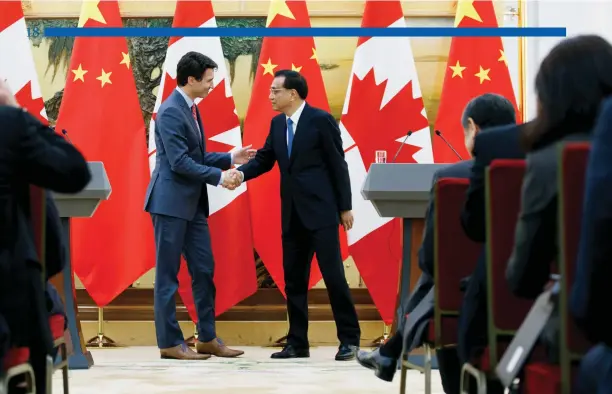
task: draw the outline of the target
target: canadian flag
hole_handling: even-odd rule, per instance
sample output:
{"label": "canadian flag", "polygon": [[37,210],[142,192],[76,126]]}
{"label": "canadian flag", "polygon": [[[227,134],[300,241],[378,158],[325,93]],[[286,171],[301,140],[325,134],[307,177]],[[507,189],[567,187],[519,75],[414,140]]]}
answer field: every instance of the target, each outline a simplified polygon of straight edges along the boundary
{"label": "canadian flag", "polygon": [[[371,202],[363,199],[361,189],[370,165],[375,160],[375,150],[385,150],[390,158],[397,150],[409,131],[413,131],[395,162],[407,163],[434,163],[429,125],[424,107],[409,38],[360,37],[354,57],[354,61],[340,124],[346,159],[350,173],[355,221],[353,228],[348,232],[349,250],[383,320],[387,323],[393,322],[401,257],[401,219],[385,218],[379,216]],[[387,1],[367,0],[361,27],[406,27],[401,1]]]}
{"label": "canadian flag", "polygon": [[30,47],[27,28],[20,1],[0,1],[0,52],[6,56],[0,63],[0,78],[4,78],[15,95],[17,102],[31,114],[45,124],[48,123],[34,62]]}
{"label": "canadian flag", "polygon": [[[258,290],[251,229],[250,210],[246,182],[239,187],[232,191],[219,187],[207,185],[210,207],[209,225],[215,264],[214,280],[216,287],[216,297],[215,314],[219,315]],[[156,113],[161,104],[177,86],[176,81],[176,66],[181,57],[189,51],[195,51],[207,55],[218,64],[214,79],[214,88],[205,99],[195,99],[201,114],[208,152],[229,152],[242,147],[241,129],[231,91],[231,80],[226,68],[220,37],[172,37],[169,43],[154,111],[150,125],[149,138],[149,160],[151,173],[155,168],[156,150],[154,134]],[[192,27],[213,28],[217,26],[212,4],[207,0],[200,1],[178,0],[172,27]],[[184,260],[182,260],[179,275],[179,293],[188,310],[193,321],[197,321],[191,286],[191,279]]]}

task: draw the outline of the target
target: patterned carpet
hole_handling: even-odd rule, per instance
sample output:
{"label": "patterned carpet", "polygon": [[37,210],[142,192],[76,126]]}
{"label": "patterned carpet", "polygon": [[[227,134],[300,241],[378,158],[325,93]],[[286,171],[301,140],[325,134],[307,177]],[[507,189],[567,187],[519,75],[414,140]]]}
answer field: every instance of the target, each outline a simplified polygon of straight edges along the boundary
{"label": "patterned carpet", "polygon": [[[316,393],[355,394],[399,393],[399,370],[392,384],[382,381],[375,377],[372,371],[362,368],[356,361],[338,362],[333,359],[336,349],[331,347],[311,348],[311,358],[294,360],[273,360],[268,357],[276,349],[253,347],[244,347],[245,355],[237,359],[227,359],[213,358],[199,362],[161,360],[155,347],[133,347],[129,348],[92,350],[95,365],[89,370],[70,370],[70,393],[77,394],[162,394],[214,394],[219,393],[228,394],[239,393],[260,394],[312,394]],[[418,371],[409,371],[407,394],[424,394],[424,378]],[[433,394],[443,394],[437,371],[433,371]],[[61,373],[57,372],[54,376],[53,393],[61,393]]]}

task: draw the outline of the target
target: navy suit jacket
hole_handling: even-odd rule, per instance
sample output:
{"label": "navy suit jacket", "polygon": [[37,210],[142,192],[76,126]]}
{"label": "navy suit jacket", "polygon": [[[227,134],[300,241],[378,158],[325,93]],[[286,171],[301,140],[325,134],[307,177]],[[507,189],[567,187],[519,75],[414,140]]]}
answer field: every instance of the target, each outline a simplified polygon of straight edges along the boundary
{"label": "navy suit jacket", "polygon": [[231,168],[231,153],[207,153],[202,121],[197,111],[198,126],[194,120],[191,109],[180,92],[174,90],[167,100],[162,103],[158,111],[155,126],[155,139],[157,151],[156,158],[156,164],[146,193],[144,210],[152,214],[158,214],[175,217],[190,221],[194,219],[198,207],[202,209],[208,218],[209,209],[207,188],[206,184],[217,186],[220,182],[222,171]]}
{"label": "navy suit jacket", "polygon": [[609,296],[612,283],[612,267],[610,260],[612,252],[612,98],[604,102],[601,114],[594,130],[586,175],[585,190],[580,245],[576,265],[576,272],[570,302],[572,313],[577,322],[585,332],[587,338],[594,343],[603,342],[612,347],[612,324],[606,313],[609,308]]}
{"label": "navy suit jacket", "polygon": [[305,104],[295,131],[291,157],[288,156],[286,115],[280,114],[272,119],[270,130],[263,147],[259,149],[254,159],[239,167],[244,175],[245,182],[271,170],[277,161],[280,169],[281,184],[280,186],[282,226],[283,231],[287,231],[293,207],[304,225],[308,229],[313,230],[340,224],[339,217],[340,211],[352,210],[352,199],[349,173],[343,150],[341,135],[337,122],[329,113]]}

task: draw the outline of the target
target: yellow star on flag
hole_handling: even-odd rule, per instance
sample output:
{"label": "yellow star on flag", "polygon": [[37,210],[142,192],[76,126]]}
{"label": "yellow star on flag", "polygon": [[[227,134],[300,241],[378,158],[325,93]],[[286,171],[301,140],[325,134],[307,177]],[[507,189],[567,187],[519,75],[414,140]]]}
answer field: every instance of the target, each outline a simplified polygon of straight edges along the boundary
{"label": "yellow star on flag", "polygon": [[128,53],[126,53],[122,52],[122,62],[121,60],[120,64],[125,64],[128,69],[129,69],[130,65],[130,57]]}
{"label": "yellow star on flag", "polygon": [[296,67],[298,66],[295,66],[292,62],[292,71],[300,72],[300,71],[302,68],[302,66]]}
{"label": "yellow star on flag", "polygon": [[74,77],[73,82],[80,80],[83,82],[84,82],[84,76],[88,71],[82,69],[82,65],[80,63],[78,67],[78,68],[74,70],[70,70],[74,73]]}
{"label": "yellow star on flag", "polygon": [[99,8],[100,0],[95,1],[89,0],[85,0],[82,5],[80,16],[79,18],[78,27],[83,27],[88,20],[92,19],[100,23],[106,24],[105,18]]}
{"label": "yellow star on flag", "polygon": [[271,0],[266,25],[267,28],[272,22],[277,15],[281,15],[291,19],[295,20],[295,17],[286,2],[286,0]]}
{"label": "yellow star on flag", "polygon": [[270,75],[274,75],[274,69],[279,65],[273,64],[271,63],[271,59],[269,58],[267,63],[262,64],[260,65],[264,68],[264,72],[263,75],[270,74]]}
{"label": "yellow star on flag", "polygon": [[458,0],[457,5],[457,9],[454,26],[457,27],[465,17],[468,17],[479,22],[483,22],[480,16],[475,8],[474,4],[474,0]]}
{"label": "yellow star on flag", "polygon": [[488,74],[490,70],[491,69],[483,69],[481,65],[480,68],[479,66],[480,70],[477,74],[474,75],[477,76],[480,80],[480,84],[482,84],[484,80],[488,80],[489,81],[491,80]]}
{"label": "yellow star on flag", "polygon": [[452,78],[456,77],[454,76],[460,76],[458,77],[463,78],[462,72],[467,68],[462,66],[461,66],[458,60],[457,61],[455,66],[449,66],[449,68],[453,70]]}
{"label": "yellow star on flag", "polygon": [[504,51],[500,49],[499,52],[500,52],[500,56],[498,60],[498,61],[502,61],[504,62],[506,66],[508,66],[507,57],[506,59],[505,53]]}
{"label": "yellow star on flag", "polygon": [[313,59],[318,62],[318,58],[317,53],[315,48],[312,48],[312,57],[311,55],[310,59]]}
{"label": "yellow star on flag", "polygon": [[112,84],[110,77],[112,73],[113,72],[110,72],[106,73],[103,68],[100,76],[96,78],[97,80],[101,81],[101,87],[104,87],[106,83],[111,84]]}

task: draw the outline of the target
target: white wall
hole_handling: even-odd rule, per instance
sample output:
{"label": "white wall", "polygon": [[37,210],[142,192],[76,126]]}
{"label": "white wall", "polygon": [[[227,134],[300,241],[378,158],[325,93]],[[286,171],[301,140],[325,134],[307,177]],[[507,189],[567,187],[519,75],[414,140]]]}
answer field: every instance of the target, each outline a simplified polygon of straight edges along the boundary
{"label": "white wall", "polygon": [[[612,1],[606,0],[526,0],[526,27],[566,27],[568,37],[584,34],[597,34],[612,42]],[[541,61],[548,53],[562,38],[526,38],[526,65],[527,119],[532,119],[536,113],[536,100],[534,88],[534,81]]]}

